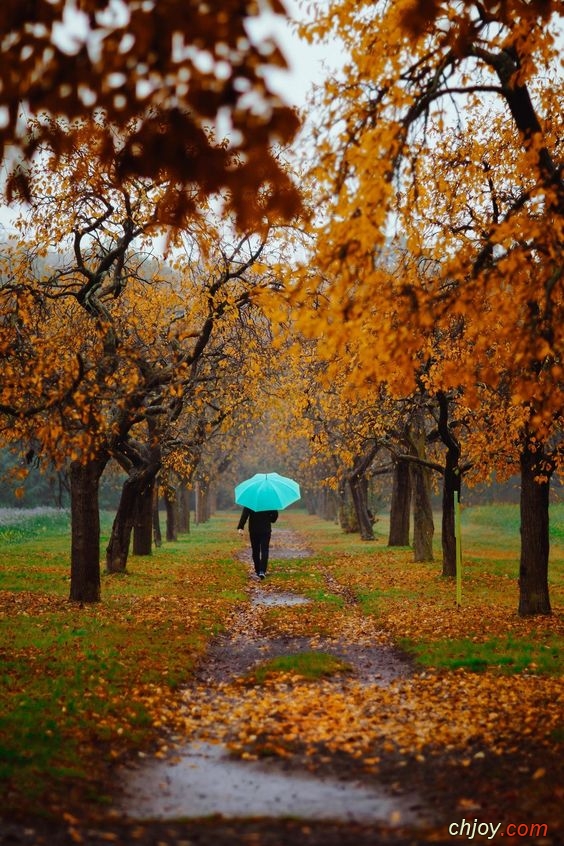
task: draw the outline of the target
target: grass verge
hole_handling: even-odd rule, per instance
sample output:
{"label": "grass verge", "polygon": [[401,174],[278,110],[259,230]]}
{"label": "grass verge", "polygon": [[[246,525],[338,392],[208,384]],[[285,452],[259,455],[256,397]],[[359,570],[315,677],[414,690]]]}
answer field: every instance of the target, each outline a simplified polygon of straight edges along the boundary
{"label": "grass verge", "polygon": [[[213,635],[222,629],[232,607],[244,597],[245,573],[233,556],[233,544],[226,526],[232,515],[219,515],[208,523],[194,527],[192,533],[157,550],[149,557],[131,557],[126,575],[102,575],[102,603],[81,608],[69,601],[68,518],[49,520],[42,515],[3,533],[3,569],[0,580],[0,775],[4,812],[40,811],[49,816],[88,800],[102,807],[110,798],[98,789],[106,780],[106,769],[125,756],[148,747],[154,741],[156,705],[173,707],[178,688],[189,680],[192,669]],[[103,526],[109,530],[109,516]]]}
{"label": "grass verge", "polygon": [[314,650],[304,650],[304,651],[277,656],[259,664],[245,677],[245,681],[252,684],[263,684],[268,680],[280,675],[292,675],[301,677],[308,680],[314,680],[351,672],[350,664],[335,656],[325,652]]}
{"label": "grass verge", "polygon": [[[293,528],[305,537],[314,554],[301,568],[292,567],[292,588],[307,593],[312,581],[311,571],[323,571],[334,584],[346,585],[364,616],[375,622],[422,666],[446,669],[490,670],[504,674],[526,672],[559,676],[564,671],[562,648],[564,644],[564,548],[563,543],[564,503],[551,506],[551,546],[549,580],[553,616],[520,619],[517,614],[520,533],[518,507],[510,505],[486,506],[464,509],[462,520],[463,572],[462,607],[456,606],[454,581],[442,577],[440,537],[435,536],[435,558],[433,562],[415,563],[410,548],[387,548],[387,518],[380,518],[375,525],[375,541],[362,543],[357,537],[343,533],[337,525],[294,511],[286,515]],[[304,608],[294,612],[306,616],[320,613]],[[284,572],[291,566],[279,561],[276,566]]]}

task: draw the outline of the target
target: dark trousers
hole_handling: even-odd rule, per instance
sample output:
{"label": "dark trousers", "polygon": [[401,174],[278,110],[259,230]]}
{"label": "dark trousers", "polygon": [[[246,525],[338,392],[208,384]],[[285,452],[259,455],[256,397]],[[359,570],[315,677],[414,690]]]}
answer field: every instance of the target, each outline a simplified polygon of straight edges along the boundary
{"label": "dark trousers", "polygon": [[254,533],[250,534],[250,539],[252,551],[252,557],[256,573],[262,572],[266,573],[268,564],[269,548],[271,532],[262,532],[260,533]]}

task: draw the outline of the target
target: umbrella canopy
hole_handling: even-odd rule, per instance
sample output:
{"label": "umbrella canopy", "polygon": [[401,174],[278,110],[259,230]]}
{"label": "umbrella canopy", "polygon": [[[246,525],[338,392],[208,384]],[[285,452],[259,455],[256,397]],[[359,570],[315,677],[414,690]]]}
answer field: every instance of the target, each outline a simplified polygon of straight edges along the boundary
{"label": "umbrella canopy", "polygon": [[252,477],[242,482],[235,487],[235,501],[238,505],[245,506],[254,511],[281,510],[300,499],[300,489],[299,484],[290,478],[282,476],[277,473],[257,473]]}

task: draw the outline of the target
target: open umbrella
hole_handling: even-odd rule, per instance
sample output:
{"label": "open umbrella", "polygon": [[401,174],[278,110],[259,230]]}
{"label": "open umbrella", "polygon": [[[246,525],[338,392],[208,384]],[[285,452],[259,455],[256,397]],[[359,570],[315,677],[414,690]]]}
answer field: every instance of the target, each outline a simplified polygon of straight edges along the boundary
{"label": "open umbrella", "polygon": [[300,485],[292,479],[274,472],[272,473],[257,473],[252,477],[242,482],[235,487],[235,501],[238,505],[245,506],[255,511],[281,510],[300,499]]}

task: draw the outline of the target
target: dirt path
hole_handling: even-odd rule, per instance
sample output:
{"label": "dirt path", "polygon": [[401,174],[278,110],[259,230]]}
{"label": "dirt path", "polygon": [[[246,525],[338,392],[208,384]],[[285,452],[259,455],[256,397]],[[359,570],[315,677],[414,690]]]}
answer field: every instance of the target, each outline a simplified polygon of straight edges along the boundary
{"label": "dirt path", "polygon": [[[373,644],[371,635],[361,644],[352,642],[344,632],[331,638],[316,637],[264,636],[264,614],[272,607],[289,607],[309,603],[307,598],[284,590],[277,584],[275,576],[260,583],[254,579],[250,553],[245,548],[238,557],[249,569],[249,603],[239,607],[230,621],[228,631],[216,638],[196,676],[197,681],[214,684],[248,673],[256,664],[276,656],[314,649],[334,655],[350,664],[356,680],[369,684],[387,684],[394,679],[409,675],[412,670],[411,664],[395,649],[383,643]],[[273,559],[296,559],[297,566],[311,554],[299,536],[290,529],[274,529],[271,547]],[[350,592],[339,585],[327,572],[323,574],[329,590],[342,595],[345,602],[350,605],[356,604]]]}
{"label": "dirt path", "polygon": [[[326,768],[324,773],[310,773],[302,760],[234,760],[222,738],[209,738],[209,727],[203,738],[189,743],[176,738],[177,752],[168,759],[147,761],[124,776],[125,794],[121,809],[130,820],[194,818],[213,814],[228,818],[268,817],[277,818],[298,817],[303,820],[328,820],[339,823],[348,823],[416,826],[425,822],[421,803],[416,795],[403,792],[397,784],[392,790],[372,779],[364,783],[358,776],[340,775],[338,765]],[[237,608],[224,633],[216,638],[185,695],[187,712],[206,701],[206,707],[213,707],[214,698],[220,696],[225,685],[248,674],[255,666],[273,657],[314,650],[333,655],[347,662],[352,671],[331,681],[334,686],[344,686],[351,677],[366,685],[388,685],[393,679],[410,675],[411,666],[396,650],[384,643],[374,643],[371,636],[363,643],[353,643],[344,631],[336,631],[332,637],[271,636],[266,633],[265,616],[272,607],[289,607],[310,602],[308,598],[281,589],[274,573],[263,582],[254,580],[250,553],[245,548],[238,557],[249,570],[248,601]],[[310,554],[300,537],[287,528],[273,531],[271,554],[273,560],[295,559],[298,567]],[[341,588],[324,573],[329,589],[337,593]],[[354,604],[353,597],[344,591],[344,603]]]}

